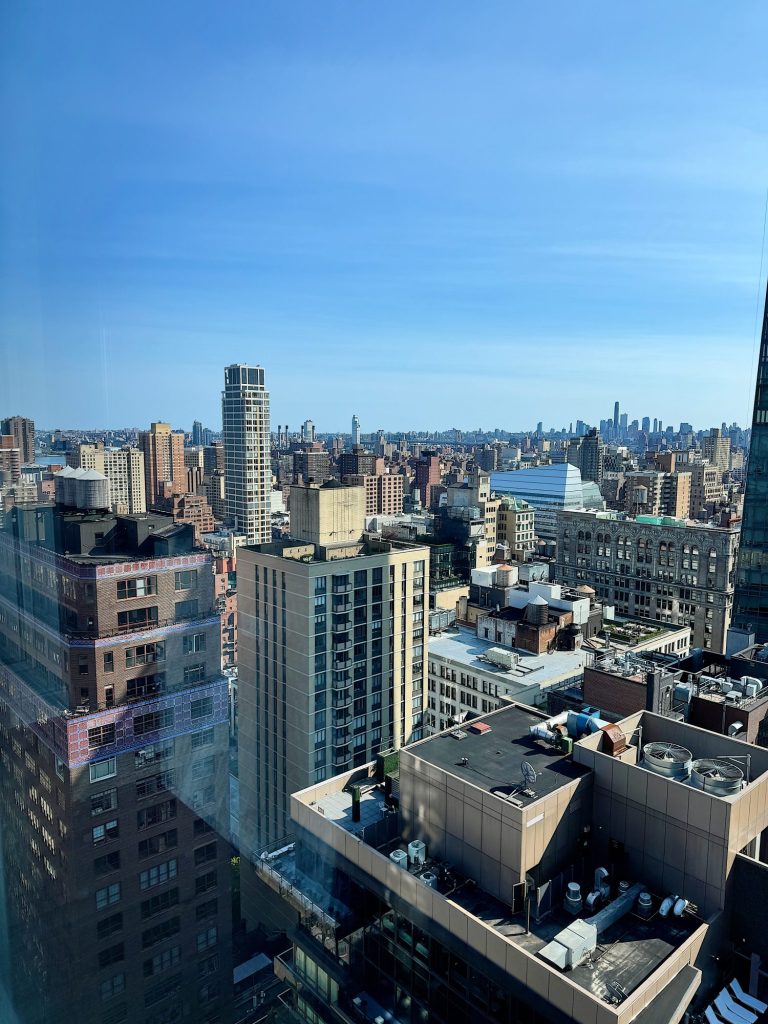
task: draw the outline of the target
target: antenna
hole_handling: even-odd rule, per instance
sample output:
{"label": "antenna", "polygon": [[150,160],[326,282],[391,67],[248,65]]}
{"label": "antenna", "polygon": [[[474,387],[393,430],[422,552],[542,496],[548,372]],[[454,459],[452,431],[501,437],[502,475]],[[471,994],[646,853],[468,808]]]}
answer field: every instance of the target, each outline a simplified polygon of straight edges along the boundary
{"label": "antenna", "polygon": [[538,774],[532,764],[529,761],[525,760],[521,764],[521,768],[523,779],[523,784],[527,790],[531,791],[531,787],[535,784]]}

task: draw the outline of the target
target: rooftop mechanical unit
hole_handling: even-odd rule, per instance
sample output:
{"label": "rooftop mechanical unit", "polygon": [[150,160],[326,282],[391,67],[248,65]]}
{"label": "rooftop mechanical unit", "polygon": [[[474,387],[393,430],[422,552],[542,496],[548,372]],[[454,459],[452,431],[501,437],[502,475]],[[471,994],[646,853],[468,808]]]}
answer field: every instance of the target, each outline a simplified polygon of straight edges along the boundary
{"label": "rooftop mechanical unit", "polygon": [[656,774],[678,781],[687,781],[690,775],[693,758],[691,751],[680,745],[668,742],[650,742],[643,747],[642,766]]}
{"label": "rooftop mechanical unit", "polygon": [[694,761],[691,767],[690,781],[692,786],[714,795],[721,796],[726,796],[741,792],[744,780],[744,774],[741,768],[727,761],[716,759],[706,758]]}

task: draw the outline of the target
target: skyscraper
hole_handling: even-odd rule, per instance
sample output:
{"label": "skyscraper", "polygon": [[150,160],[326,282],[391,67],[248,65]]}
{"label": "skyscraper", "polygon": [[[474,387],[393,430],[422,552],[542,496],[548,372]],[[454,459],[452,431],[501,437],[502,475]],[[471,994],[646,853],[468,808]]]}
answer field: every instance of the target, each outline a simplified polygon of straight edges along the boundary
{"label": "skyscraper", "polygon": [[35,426],[33,420],[22,416],[12,416],[1,420],[0,425],[0,434],[13,436],[20,453],[21,464],[26,464],[34,462],[35,456]]}
{"label": "skyscraper", "polygon": [[768,393],[768,294],[767,290],[756,382],[749,456],[747,468],[740,547],[738,559],[733,610],[733,626],[750,627],[755,633],[757,642],[768,642]]}
{"label": "skyscraper", "polygon": [[195,420],[192,426],[192,445],[198,446],[203,444],[203,427],[201,421]]}
{"label": "skyscraper", "polygon": [[125,447],[119,450],[108,450],[104,452],[104,472],[109,482],[111,506],[113,511],[122,514],[138,514],[146,512],[145,458],[142,452],[135,448]]}
{"label": "skyscraper", "polygon": [[248,544],[263,544],[269,542],[271,536],[270,515],[271,472],[270,449],[270,418],[269,395],[265,387],[263,367],[234,364],[225,368],[225,388],[222,394],[223,435],[225,454],[225,479],[227,518],[234,529],[246,536]]}
{"label": "skyscraper", "polygon": [[152,422],[149,431],[139,432],[139,446],[144,455],[145,485],[145,493],[147,508],[155,508],[162,507],[164,501],[173,494],[182,494],[186,492],[186,468],[184,458],[184,437],[183,433],[173,431],[170,424],[162,422]]}
{"label": "skyscraper", "polygon": [[358,417],[355,413],[352,418],[352,429],[351,433],[352,437],[352,446],[360,446],[361,442],[361,425]]}
{"label": "skyscraper", "polygon": [[614,405],[613,424],[614,430],[618,430],[619,425],[620,405],[619,401],[616,401]]}

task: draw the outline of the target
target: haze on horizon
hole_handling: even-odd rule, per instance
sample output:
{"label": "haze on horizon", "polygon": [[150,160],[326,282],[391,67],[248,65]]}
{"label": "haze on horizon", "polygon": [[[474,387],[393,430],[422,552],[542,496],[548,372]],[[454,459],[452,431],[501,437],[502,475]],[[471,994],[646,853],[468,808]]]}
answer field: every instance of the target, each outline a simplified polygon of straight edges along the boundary
{"label": "haze on horizon", "polygon": [[691,9],[653,2],[640,8],[597,2],[577,7],[559,1],[536,10],[494,1],[469,10],[465,4],[243,3],[82,3],[73,8],[46,1],[36,5],[6,5],[0,15],[0,127],[5,142],[0,181],[0,412],[29,414],[43,427],[143,425],[160,418],[189,430],[193,418],[218,429],[224,364],[258,361],[267,369],[273,425],[312,419],[320,431],[348,431],[352,412],[360,414],[364,430],[520,429],[605,419],[618,398],[631,419],[645,415],[701,427],[751,419],[756,312],[762,313],[766,267],[761,258],[768,164],[768,87],[764,56],[768,8],[754,0],[729,9],[708,1]]}

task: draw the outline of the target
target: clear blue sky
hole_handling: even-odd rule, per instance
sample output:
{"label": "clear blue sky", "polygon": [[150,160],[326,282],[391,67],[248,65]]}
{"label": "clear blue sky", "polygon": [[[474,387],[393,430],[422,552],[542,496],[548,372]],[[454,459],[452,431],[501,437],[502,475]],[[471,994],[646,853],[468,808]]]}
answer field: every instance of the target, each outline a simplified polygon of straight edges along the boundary
{"label": "clear blue sky", "polygon": [[321,430],[348,429],[352,412],[360,414],[364,431],[378,428],[521,427],[608,416],[617,397],[630,413],[705,426],[750,416],[755,309],[768,167],[768,5],[762,0],[661,3],[382,2],[319,0],[239,3],[7,1],[0,15],[0,411],[29,413],[43,426],[141,425],[160,417],[188,430],[194,417],[218,428],[223,365],[233,361],[259,362],[267,368],[274,424],[312,418]]}

